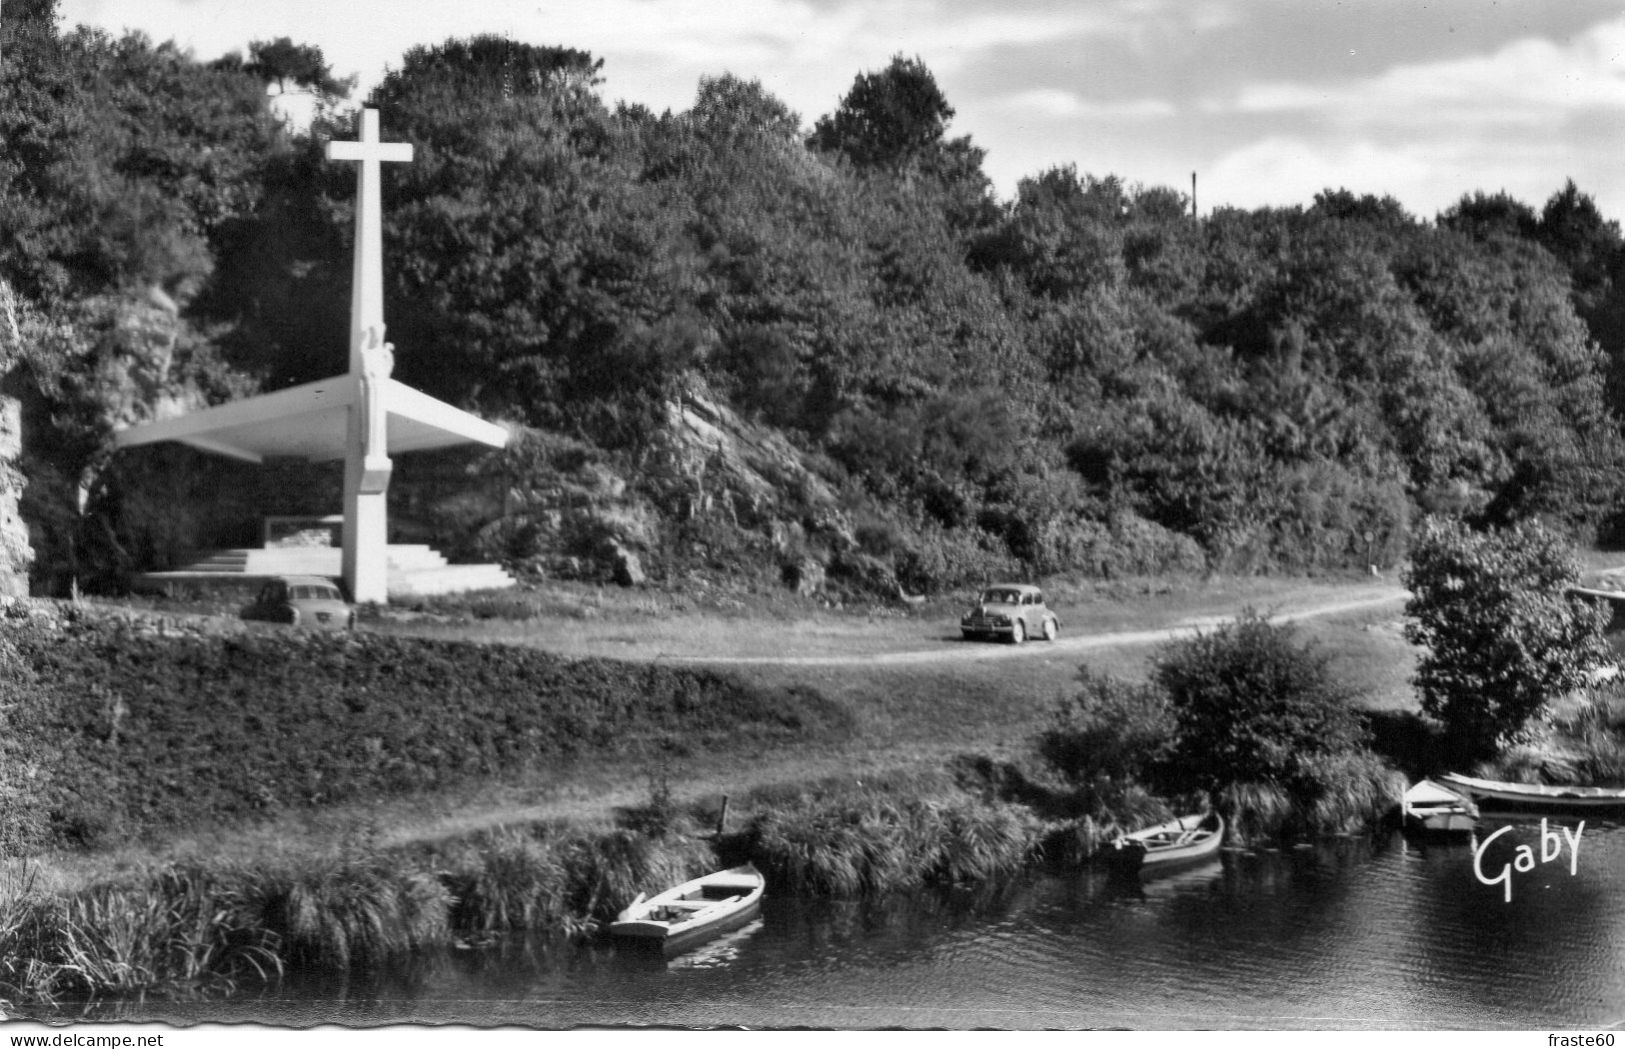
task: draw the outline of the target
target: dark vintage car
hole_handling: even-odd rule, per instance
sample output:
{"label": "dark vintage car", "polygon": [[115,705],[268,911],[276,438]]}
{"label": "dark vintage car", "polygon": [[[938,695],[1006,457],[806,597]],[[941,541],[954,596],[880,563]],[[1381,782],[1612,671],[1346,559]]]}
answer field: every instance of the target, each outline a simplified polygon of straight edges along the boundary
{"label": "dark vintage car", "polygon": [[1043,594],[1039,588],[1024,584],[997,584],[985,588],[978,597],[975,605],[961,617],[960,627],[966,639],[1005,638],[1018,645],[1030,637],[1041,637],[1048,641],[1056,640],[1060,620],[1047,608]]}
{"label": "dark vintage car", "polygon": [[356,617],[354,608],[347,603],[338,587],[330,579],[314,576],[288,576],[267,580],[252,603],[242,613],[242,618],[314,628],[340,630],[353,628]]}

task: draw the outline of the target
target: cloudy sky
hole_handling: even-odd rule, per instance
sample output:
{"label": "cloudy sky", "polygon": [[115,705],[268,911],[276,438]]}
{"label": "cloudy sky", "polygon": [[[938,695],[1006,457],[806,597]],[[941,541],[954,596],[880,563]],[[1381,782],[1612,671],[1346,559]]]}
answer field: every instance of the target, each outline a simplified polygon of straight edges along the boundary
{"label": "cloudy sky", "polygon": [[1005,198],[1020,178],[1066,162],[1084,172],[1188,191],[1195,171],[1201,208],[1305,203],[1327,186],[1393,196],[1424,219],[1473,190],[1504,190],[1537,208],[1571,176],[1611,218],[1625,219],[1625,7],[1616,0],[692,0],[345,0],[60,0],[62,20],[172,39],[205,60],[278,35],[319,45],[339,76],[358,74],[363,92],[411,46],[492,31],[531,43],[569,45],[605,59],[603,95],[660,109],[686,110],[701,76],[729,72],[761,83],[800,114],[805,127],[835,107],[858,73],[883,68],[897,52],[923,59],[958,112],[950,133],[967,134],[988,153],[985,168]]}

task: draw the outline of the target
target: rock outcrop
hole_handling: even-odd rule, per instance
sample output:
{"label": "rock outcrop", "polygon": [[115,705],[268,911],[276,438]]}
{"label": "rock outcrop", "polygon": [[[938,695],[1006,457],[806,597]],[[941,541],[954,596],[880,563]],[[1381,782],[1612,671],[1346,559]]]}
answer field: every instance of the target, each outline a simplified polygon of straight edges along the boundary
{"label": "rock outcrop", "polygon": [[0,380],[0,597],[26,597],[29,592],[29,572],[34,558],[28,530],[21,516],[20,502],[25,480],[18,464],[22,451],[21,402],[5,392],[7,384]]}
{"label": "rock outcrop", "polygon": [[0,281],[0,597],[26,597],[29,592],[29,575],[34,557],[28,530],[19,510],[26,479],[20,468],[23,447],[21,387],[27,372],[22,365],[22,336],[12,291],[8,284]]}

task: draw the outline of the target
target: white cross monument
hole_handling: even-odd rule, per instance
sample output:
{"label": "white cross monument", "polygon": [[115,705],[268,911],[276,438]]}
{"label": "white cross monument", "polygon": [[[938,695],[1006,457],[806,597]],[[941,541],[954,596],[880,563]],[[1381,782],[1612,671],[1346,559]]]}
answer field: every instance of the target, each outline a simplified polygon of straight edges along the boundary
{"label": "white cross monument", "polygon": [[502,448],[508,431],[392,380],[393,347],[384,340],[380,162],[410,162],[412,145],[380,142],[377,110],[362,109],[360,141],[328,143],[328,159],[359,162],[348,374],[122,430],[115,435],[115,446],[123,447],[174,439],[204,450],[256,463],[273,456],[345,461],[342,576],[354,602],[387,601],[387,491],[392,470],[391,451],[411,451],[474,442]]}
{"label": "white cross monument", "polygon": [[359,386],[349,415],[345,463],[342,574],[355,601],[385,601],[387,590],[387,490],[392,468],[387,446],[387,385],[393,366],[393,348],[384,340],[380,161],[411,162],[412,145],[380,142],[377,110],[363,109],[361,115],[361,140],[357,142],[328,142],[328,159],[359,162],[356,203],[349,370]]}

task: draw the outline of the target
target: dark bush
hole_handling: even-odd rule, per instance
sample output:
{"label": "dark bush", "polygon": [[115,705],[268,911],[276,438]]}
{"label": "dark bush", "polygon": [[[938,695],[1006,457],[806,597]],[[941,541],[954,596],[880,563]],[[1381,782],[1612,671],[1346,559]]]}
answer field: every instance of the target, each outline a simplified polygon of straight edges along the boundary
{"label": "dark bush", "polygon": [[1085,668],[1080,673],[1082,688],[1058,699],[1050,726],[1041,733],[1038,746],[1040,756],[1075,784],[1103,777],[1114,779],[1139,779],[1171,752],[1176,723],[1167,695],[1155,685],[1126,682]]}
{"label": "dark bush", "polygon": [[1172,764],[1205,790],[1240,782],[1275,782],[1290,787],[1314,781],[1309,763],[1319,756],[1357,751],[1363,743],[1363,729],[1351,706],[1352,695],[1330,673],[1325,656],[1297,642],[1292,626],[1276,624],[1249,610],[1230,623],[1167,646],[1155,660],[1153,675],[1157,685],[1166,692],[1179,730]]}

